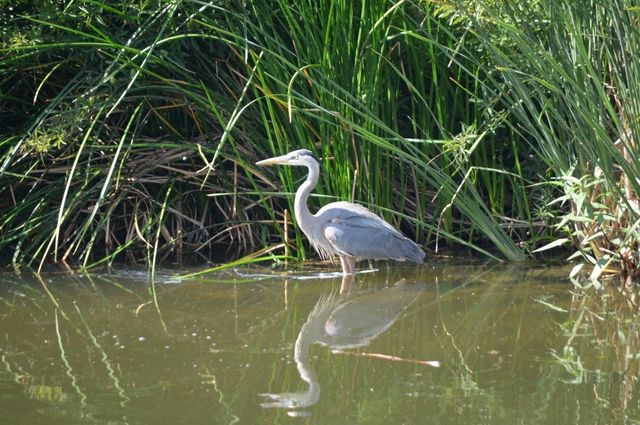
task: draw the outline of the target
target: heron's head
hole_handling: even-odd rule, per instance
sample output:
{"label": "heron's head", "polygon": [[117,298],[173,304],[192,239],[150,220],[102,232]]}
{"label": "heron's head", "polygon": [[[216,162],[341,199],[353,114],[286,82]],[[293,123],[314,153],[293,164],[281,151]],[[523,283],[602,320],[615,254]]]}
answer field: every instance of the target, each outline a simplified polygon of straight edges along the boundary
{"label": "heron's head", "polygon": [[279,164],[283,165],[302,166],[310,167],[318,164],[318,161],[312,152],[306,149],[300,149],[291,152],[285,155],[274,157],[256,162],[256,165],[265,166],[275,165]]}

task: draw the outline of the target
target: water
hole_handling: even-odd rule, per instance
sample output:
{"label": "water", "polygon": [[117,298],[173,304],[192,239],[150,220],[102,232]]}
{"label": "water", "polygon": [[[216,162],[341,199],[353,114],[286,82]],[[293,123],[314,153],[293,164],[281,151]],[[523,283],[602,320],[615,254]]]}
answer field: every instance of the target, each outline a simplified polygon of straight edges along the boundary
{"label": "water", "polygon": [[403,267],[359,274],[349,287],[333,274],[311,270],[285,275],[264,269],[248,269],[183,282],[164,272],[158,278],[155,301],[145,273],[119,272],[95,276],[46,275],[42,281],[30,275],[0,275],[0,424],[403,424],[573,424],[638,423],[640,412],[638,392],[638,319],[634,296],[614,290],[598,295],[572,294],[567,267],[462,264],[441,262],[421,268]]}

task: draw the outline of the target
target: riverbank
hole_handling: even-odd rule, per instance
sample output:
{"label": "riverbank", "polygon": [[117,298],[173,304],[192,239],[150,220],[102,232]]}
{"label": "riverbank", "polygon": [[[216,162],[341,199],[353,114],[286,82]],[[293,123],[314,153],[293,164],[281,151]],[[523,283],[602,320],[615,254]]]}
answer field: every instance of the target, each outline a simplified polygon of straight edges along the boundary
{"label": "riverbank", "polygon": [[122,260],[154,268],[162,262],[211,261],[223,263],[273,249],[269,254],[302,259],[314,256],[291,218],[292,192],[302,176],[294,170],[261,170],[253,164],[258,160],[301,147],[312,149],[322,161],[322,175],[312,209],[332,200],[355,200],[371,208],[432,252],[459,247],[490,257],[514,262],[537,255],[535,250],[574,247],[576,266],[571,275],[585,273],[595,283],[604,271],[616,271],[633,280],[638,265],[638,181],[630,177],[640,173],[635,136],[640,102],[636,86],[639,71],[637,9],[630,1],[594,1],[581,8],[568,1],[518,2],[503,5],[490,1],[476,2],[364,1],[357,10],[351,2],[286,2],[278,0],[216,6],[190,1],[131,4],[127,2],[20,2],[3,12],[4,41],[0,53],[0,108],[2,112],[0,172],[0,254],[13,265],[35,267],[54,262],[90,269]]}

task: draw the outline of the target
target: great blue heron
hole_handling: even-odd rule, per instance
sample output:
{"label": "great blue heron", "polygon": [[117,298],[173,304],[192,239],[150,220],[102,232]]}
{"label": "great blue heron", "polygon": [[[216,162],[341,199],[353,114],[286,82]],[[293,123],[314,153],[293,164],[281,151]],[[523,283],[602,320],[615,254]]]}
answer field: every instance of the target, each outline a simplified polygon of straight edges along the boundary
{"label": "great blue heron", "polygon": [[310,150],[300,149],[281,156],[263,160],[255,163],[260,166],[281,164],[307,167],[308,171],[307,179],[297,190],[294,204],[295,216],[298,224],[316,250],[323,259],[332,259],[339,256],[344,276],[355,274],[355,264],[357,259],[389,259],[422,263],[425,256],[424,251],[415,243],[404,236],[389,224],[363,206],[348,202],[335,202],[325,205],[315,215],[310,212],[307,203],[309,195],[317,183],[319,175],[319,163]]}

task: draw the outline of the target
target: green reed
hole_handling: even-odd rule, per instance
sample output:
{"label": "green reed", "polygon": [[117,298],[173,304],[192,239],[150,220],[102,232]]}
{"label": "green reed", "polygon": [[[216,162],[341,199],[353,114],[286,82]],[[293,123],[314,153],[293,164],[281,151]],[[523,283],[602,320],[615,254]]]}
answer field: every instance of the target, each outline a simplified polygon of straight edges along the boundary
{"label": "green reed", "polygon": [[545,247],[552,247],[571,241],[577,249],[575,257],[581,259],[571,275],[576,275],[584,263],[592,266],[591,281],[597,285],[599,277],[608,269],[619,269],[630,280],[636,276],[640,259],[637,254],[640,213],[638,206],[639,181],[634,177],[640,172],[640,164],[635,136],[638,131],[640,61],[635,53],[640,46],[640,32],[636,24],[638,9],[634,2],[622,0],[611,2],[594,0],[580,3],[565,1],[541,1],[530,7],[521,7],[522,3],[502,4],[483,2],[476,6],[475,14],[464,13],[485,55],[479,82],[500,101],[496,103],[509,114],[508,122],[520,145],[528,144],[529,148],[544,164],[547,175],[538,176],[537,180],[553,189],[555,201],[548,200],[553,222],[563,239],[557,239]]}
{"label": "green reed", "polygon": [[332,199],[352,199],[371,207],[416,240],[429,246],[466,246],[492,256],[520,260],[525,252],[516,242],[526,238],[530,213],[524,185],[531,181],[516,164],[530,149],[504,142],[515,135],[501,133],[501,117],[486,117],[477,65],[457,51],[468,33],[466,27],[440,18],[431,3],[366,1],[357,5],[344,1],[279,1],[212,4],[185,0],[137,4],[101,1],[18,3],[9,17],[4,17],[6,36],[0,51],[0,103],[5,117],[0,139],[1,251],[16,264],[43,265],[55,261],[89,268],[122,260],[150,265],[197,260],[226,261],[284,241],[301,257],[306,256],[304,240],[283,212],[293,204],[277,192],[293,190],[301,176],[292,170],[264,171],[253,166],[255,160],[301,147],[312,148],[322,159],[322,175],[315,206]]}

